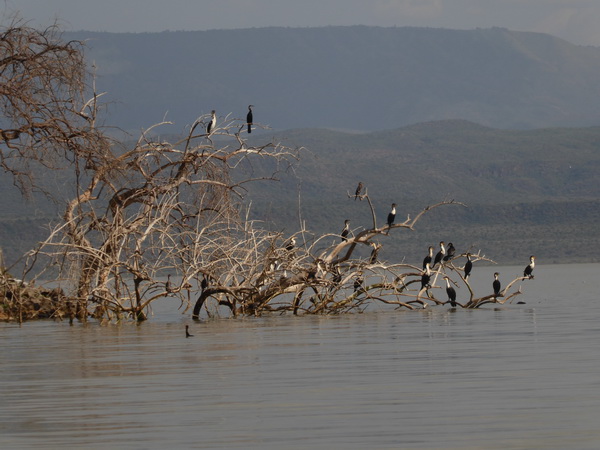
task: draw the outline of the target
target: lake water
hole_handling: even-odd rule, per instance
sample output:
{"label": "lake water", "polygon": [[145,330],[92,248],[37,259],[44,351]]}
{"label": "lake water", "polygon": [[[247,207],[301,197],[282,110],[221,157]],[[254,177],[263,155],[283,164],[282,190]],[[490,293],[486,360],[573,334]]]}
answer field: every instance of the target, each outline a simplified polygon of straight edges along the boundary
{"label": "lake water", "polygon": [[[496,449],[513,448],[600,449],[600,264],[536,266],[536,279],[523,283],[524,293],[508,306],[490,305],[479,310],[452,310],[445,306],[418,311],[377,311],[334,317],[279,317],[194,323],[175,310],[154,317],[144,324],[99,325],[38,322],[0,325],[0,449],[71,448],[163,449],[168,448],[232,449],[409,449],[413,448]],[[523,268],[476,268],[478,278],[490,281],[495,270],[507,275],[518,274]],[[189,323],[194,337],[185,339],[184,325]]]}

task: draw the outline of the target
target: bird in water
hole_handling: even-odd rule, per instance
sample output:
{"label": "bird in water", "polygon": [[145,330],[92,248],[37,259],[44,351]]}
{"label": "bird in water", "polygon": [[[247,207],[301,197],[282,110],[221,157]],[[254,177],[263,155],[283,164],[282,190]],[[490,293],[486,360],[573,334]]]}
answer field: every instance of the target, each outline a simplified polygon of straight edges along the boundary
{"label": "bird in water", "polygon": [[470,260],[471,254],[469,253],[467,253],[466,258],[467,256],[467,260],[464,267],[464,278],[465,280],[469,277],[472,270],[473,265],[471,259]]}
{"label": "bird in water", "polygon": [[253,105],[249,105],[248,108],[249,111],[248,112],[246,117],[247,129],[247,130],[249,134],[251,133],[251,129],[253,122],[253,113],[252,111]]}
{"label": "bird in water", "polygon": [[433,267],[434,269],[436,265],[442,261],[446,253],[445,248],[445,244],[442,240],[440,243],[440,249],[436,254],[432,268]]}
{"label": "bird in water", "polygon": [[448,261],[454,257],[455,253],[455,248],[451,242],[448,244],[448,248],[446,250],[446,254],[443,259],[444,261]]}
{"label": "bird in water", "polygon": [[498,296],[500,294],[501,290],[501,284],[499,280],[499,273],[497,272],[495,273],[494,274],[494,279],[493,283],[494,297]]}
{"label": "bird in water", "polygon": [[524,270],[524,277],[529,277],[527,278],[532,279],[534,278],[533,273],[532,273],[535,266],[535,256],[531,255],[533,256],[530,256],[530,262],[526,267]]}
{"label": "bird in water", "polygon": [[348,236],[350,231],[349,226],[350,220],[348,219],[346,219],[344,223],[344,227],[341,233],[341,237],[342,241],[347,241]]}
{"label": "bird in water", "polygon": [[433,258],[433,246],[429,246],[428,251],[428,255],[424,258],[422,266],[423,270],[424,270],[427,264],[431,265]]}
{"label": "bird in water", "polygon": [[391,210],[388,215],[387,218],[387,223],[389,229],[393,224],[395,219],[396,213],[396,205],[394,202],[391,206]]}
{"label": "bird in water", "polygon": [[424,271],[421,277],[421,290],[425,289],[429,287],[430,287],[431,274],[430,265],[427,263]]}
{"label": "bird in water", "polygon": [[296,238],[293,236],[292,236],[287,243],[285,249],[289,252],[293,251],[295,247],[296,243]]}
{"label": "bird in water", "polygon": [[450,284],[449,278],[446,275],[444,278],[446,282],[446,292],[450,303],[452,307],[456,307],[456,292],[454,288]]}
{"label": "bird in water", "polygon": [[363,183],[361,182],[359,182],[355,192],[355,201],[360,198],[363,187]]}
{"label": "bird in water", "polygon": [[195,335],[190,334],[189,329],[189,325],[187,325],[185,326],[186,338],[192,337]]}
{"label": "bird in water", "polygon": [[207,126],[207,130],[206,128],[207,134],[211,135],[212,130],[213,132],[216,126],[216,112],[217,111],[213,110],[211,112],[211,119]]}

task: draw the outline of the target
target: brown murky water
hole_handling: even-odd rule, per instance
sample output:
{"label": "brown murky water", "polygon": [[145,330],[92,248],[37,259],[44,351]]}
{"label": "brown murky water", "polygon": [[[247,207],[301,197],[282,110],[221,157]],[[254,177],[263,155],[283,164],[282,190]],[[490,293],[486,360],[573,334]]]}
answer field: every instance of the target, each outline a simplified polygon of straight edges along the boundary
{"label": "brown murky water", "polygon": [[[180,448],[240,449],[259,448],[287,449],[502,448],[600,448],[600,265],[536,266],[536,279],[524,284],[524,294],[516,299],[527,303],[470,311],[438,307],[422,311],[377,311],[338,317],[283,317],[194,323],[174,310],[156,316],[146,323],[103,326],[46,322],[0,325],[0,448],[94,448],[149,449]],[[497,268],[479,268],[485,281]],[[194,338],[184,338],[185,323],[190,323]],[[517,274],[520,268],[500,268],[500,273]]]}

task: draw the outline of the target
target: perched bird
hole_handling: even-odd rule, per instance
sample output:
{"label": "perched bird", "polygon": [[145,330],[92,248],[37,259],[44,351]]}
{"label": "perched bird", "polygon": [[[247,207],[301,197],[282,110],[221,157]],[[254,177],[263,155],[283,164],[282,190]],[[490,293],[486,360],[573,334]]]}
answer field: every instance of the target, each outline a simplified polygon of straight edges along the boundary
{"label": "perched bird", "polygon": [[373,250],[372,250],[369,261],[369,264],[375,264],[377,261],[378,253],[381,247],[381,245],[379,244],[372,243]]}
{"label": "perched bird", "polygon": [[206,131],[207,131],[207,134],[211,134],[212,130],[213,132],[216,126],[216,112],[217,111],[213,110],[211,112],[211,121],[208,123]]}
{"label": "perched bird", "polygon": [[342,241],[347,241],[348,236],[350,231],[349,226],[350,220],[348,219],[346,219],[344,223],[344,227],[341,233],[341,237]]}
{"label": "perched bird", "polygon": [[253,122],[253,114],[252,109],[253,105],[249,105],[248,108],[249,111],[248,112],[246,118],[247,126],[247,130],[249,134],[251,133],[251,129]]}
{"label": "perched bird", "polygon": [[467,260],[464,267],[464,276],[465,280],[469,277],[472,270],[473,265],[471,259],[470,260],[471,254],[469,253],[467,253],[466,258],[467,256]]}
{"label": "perched bird", "polygon": [[361,182],[359,182],[355,192],[355,200],[359,199],[363,188],[363,183]]}
{"label": "perched bird", "polygon": [[431,273],[429,264],[427,263],[424,271],[421,278],[421,290],[425,289],[429,287],[430,287]]}
{"label": "perched bird", "polygon": [[456,307],[456,292],[454,288],[450,284],[449,278],[446,275],[444,278],[446,282],[446,292],[449,300],[452,307]]}
{"label": "perched bird", "polygon": [[499,280],[499,273],[497,272],[495,273],[494,274],[494,279],[493,283],[494,297],[495,297],[500,294],[501,290],[501,284]]}
{"label": "perched bird", "polygon": [[172,284],[170,279],[171,275],[172,274],[168,274],[167,276],[167,280],[165,284],[165,290],[167,293],[171,293],[173,289],[172,288]]}
{"label": "perched bird", "polygon": [[440,249],[437,253],[435,257],[434,262],[432,267],[435,268],[436,265],[442,261],[446,253],[445,248],[445,244],[442,240],[442,242],[440,242]]}
{"label": "perched bird", "polygon": [[453,258],[455,254],[455,248],[451,242],[450,244],[449,242],[448,247],[446,250],[446,254],[443,259],[445,261],[447,261]]}
{"label": "perched bird", "polygon": [[360,289],[362,289],[362,287],[364,280],[362,277],[363,276],[358,276],[355,280],[353,285],[354,289],[354,292],[356,292]]}
{"label": "perched bird", "polygon": [[192,337],[195,335],[190,334],[189,331],[189,325],[187,325],[185,326],[186,338]]}
{"label": "perched bird", "polygon": [[535,256],[531,255],[533,256],[530,256],[530,263],[528,264],[524,270],[524,277],[528,277],[529,279],[533,279],[534,277],[532,273],[535,266]]}
{"label": "perched bird", "polygon": [[391,210],[388,215],[387,218],[387,223],[388,227],[391,227],[394,222],[396,214],[396,205],[394,202],[391,206]]}
{"label": "perched bird", "polygon": [[423,270],[424,270],[427,264],[431,265],[433,258],[433,247],[431,246],[429,246],[428,251],[428,255],[424,258],[422,266]]}
{"label": "perched bird", "polygon": [[203,292],[208,286],[208,280],[206,276],[207,275],[203,276],[201,283],[201,288]]}
{"label": "perched bird", "polygon": [[288,241],[285,248],[288,252],[292,252],[295,247],[296,243],[296,239],[293,235]]}

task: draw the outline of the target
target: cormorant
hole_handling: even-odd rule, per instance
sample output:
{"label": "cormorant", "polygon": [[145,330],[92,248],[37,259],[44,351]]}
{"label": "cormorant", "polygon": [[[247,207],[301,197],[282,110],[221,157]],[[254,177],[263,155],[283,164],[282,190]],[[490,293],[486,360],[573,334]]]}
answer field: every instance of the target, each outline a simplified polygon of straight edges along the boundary
{"label": "cormorant", "polygon": [[455,253],[455,248],[452,243],[449,243],[448,247],[446,251],[446,254],[443,259],[445,261],[447,261],[454,257]]}
{"label": "cormorant", "polygon": [[201,287],[202,291],[206,289],[208,286],[208,280],[205,274],[201,282]]}
{"label": "cormorant", "polygon": [[371,244],[374,250],[372,250],[369,261],[369,264],[375,264],[377,261],[378,253],[381,247],[381,245],[373,243]]}
{"label": "cormorant", "polygon": [[168,274],[167,276],[167,280],[165,284],[165,289],[167,293],[171,293],[172,291],[172,285],[170,280],[171,274]]}
{"label": "cormorant", "polygon": [[211,112],[211,121],[208,123],[207,128],[207,134],[211,134],[212,130],[213,132],[216,126],[216,112],[217,111],[213,110]]}
{"label": "cormorant", "polygon": [[530,256],[530,263],[528,264],[524,270],[524,277],[528,277],[529,279],[533,279],[534,277],[532,273],[535,266],[535,256],[531,255],[533,256]]}
{"label": "cormorant", "polygon": [[429,264],[427,263],[424,271],[421,278],[421,290],[426,289],[424,288],[430,287],[431,273]]}
{"label": "cormorant", "polygon": [[432,268],[433,266],[434,269],[436,265],[442,261],[446,253],[445,248],[445,244],[442,240],[440,243],[440,249],[436,255],[434,261]]}
{"label": "cormorant", "polygon": [[388,215],[387,218],[387,223],[388,227],[391,227],[394,222],[396,214],[396,205],[394,202],[391,206],[391,210]]}
{"label": "cormorant", "polygon": [[422,266],[423,270],[425,269],[427,264],[431,264],[433,259],[433,247],[431,246],[429,246],[428,251],[428,255],[424,258]]}
{"label": "cormorant", "polygon": [[246,118],[247,126],[247,130],[249,134],[251,133],[251,129],[253,122],[253,114],[252,109],[253,105],[249,105],[248,108],[249,111],[248,112]]}
{"label": "cormorant", "polygon": [[456,292],[454,288],[450,284],[449,279],[446,275],[444,278],[446,282],[446,292],[449,300],[452,307],[456,307]]}
{"label": "cormorant", "polygon": [[469,277],[472,270],[472,266],[473,266],[471,259],[470,260],[471,254],[469,253],[467,253],[466,258],[467,256],[467,260],[464,267],[464,276],[465,280]]}
{"label": "cormorant", "polygon": [[355,280],[353,285],[354,289],[354,292],[356,292],[360,289],[362,289],[362,285],[364,281],[365,280],[361,277],[363,276],[358,276]]}
{"label": "cormorant", "polygon": [[493,283],[494,297],[495,297],[500,294],[501,288],[501,284],[499,280],[499,273],[497,272],[495,273],[494,274],[494,279]]}
{"label": "cormorant", "polygon": [[192,337],[195,335],[190,334],[189,331],[189,325],[186,325],[185,328],[186,334],[186,338]]}
{"label": "cormorant", "polygon": [[293,236],[292,236],[287,243],[285,248],[286,248],[287,251],[290,252],[295,248],[296,242],[296,238]]}
{"label": "cormorant", "polygon": [[360,196],[363,188],[363,183],[361,182],[359,182],[355,192],[355,200],[356,200],[361,197]]}
{"label": "cormorant", "polygon": [[344,227],[341,233],[341,237],[342,241],[347,241],[347,238],[349,234],[350,229],[349,228],[350,219],[346,219],[344,223]]}

